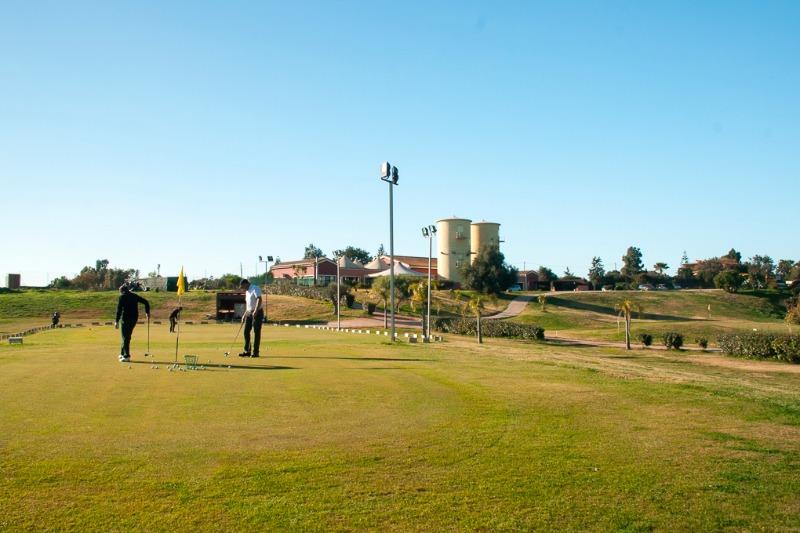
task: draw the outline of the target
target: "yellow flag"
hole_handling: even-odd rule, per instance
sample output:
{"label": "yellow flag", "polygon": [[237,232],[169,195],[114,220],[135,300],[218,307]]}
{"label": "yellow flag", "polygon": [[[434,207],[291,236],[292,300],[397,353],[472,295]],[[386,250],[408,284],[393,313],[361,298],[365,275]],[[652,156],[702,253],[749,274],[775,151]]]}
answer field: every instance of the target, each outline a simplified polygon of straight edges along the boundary
{"label": "yellow flag", "polygon": [[184,275],[183,267],[181,267],[181,269],[178,280],[177,287],[177,294],[179,297],[183,295],[186,291],[186,283]]}

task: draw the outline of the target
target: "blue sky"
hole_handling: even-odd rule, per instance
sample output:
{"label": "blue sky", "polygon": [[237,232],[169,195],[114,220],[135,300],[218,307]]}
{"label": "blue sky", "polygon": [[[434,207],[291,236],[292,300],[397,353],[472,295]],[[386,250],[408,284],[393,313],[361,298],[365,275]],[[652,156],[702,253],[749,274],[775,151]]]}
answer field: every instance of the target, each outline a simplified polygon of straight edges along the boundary
{"label": "blue sky", "polygon": [[800,258],[797,223],[800,117],[800,2],[318,2],[228,2],[7,2],[0,5],[0,179],[2,190],[0,273],[22,272],[24,284],[36,284],[107,257],[113,266],[176,272],[183,264],[191,277],[254,270],[258,254],[295,259],[312,240],[326,252],[351,244],[375,251],[381,242],[388,246],[388,187],[377,179],[379,164],[386,158],[401,169],[395,196],[395,253],[425,255],[428,247],[418,228],[450,215],[500,222],[506,259],[521,268],[543,265],[584,274],[594,254],[612,269],[630,244],[641,247],[647,266],[662,260],[676,267],[684,249],[692,259],[722,254],[733,246],[747,255]]}

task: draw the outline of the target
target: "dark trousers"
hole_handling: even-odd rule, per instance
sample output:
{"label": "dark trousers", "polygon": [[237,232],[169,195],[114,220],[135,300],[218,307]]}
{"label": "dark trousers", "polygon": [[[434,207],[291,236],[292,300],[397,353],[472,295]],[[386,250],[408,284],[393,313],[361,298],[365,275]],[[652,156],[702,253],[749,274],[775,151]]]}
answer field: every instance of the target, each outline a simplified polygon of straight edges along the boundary
{"label": "dark trousers", "polygon": [[170,322],[170,327],[169,331],[172,332],[176,331],[175,330],[175,327],[177,322],[177,318],[175,317],[171,317],[169,318]]}
{"label": "dark trousers", "polygon": [[[261,332],[264,315],[263,310],[259,309],[253,314],[247,316],[245,320],[244,329],[244,353],[252,353],[254,355],[259,355]],[[250,334],[252,329],[254,333],[254,338],[251,352],[251,339]]]}
{"label": "dark trousers", "polygon": [[122,321],[120,324],[120,332],[122,341],[120,354],[125,356],[130,357],[130,343],[133,331],[136,325],[136,321],[128,322]]}

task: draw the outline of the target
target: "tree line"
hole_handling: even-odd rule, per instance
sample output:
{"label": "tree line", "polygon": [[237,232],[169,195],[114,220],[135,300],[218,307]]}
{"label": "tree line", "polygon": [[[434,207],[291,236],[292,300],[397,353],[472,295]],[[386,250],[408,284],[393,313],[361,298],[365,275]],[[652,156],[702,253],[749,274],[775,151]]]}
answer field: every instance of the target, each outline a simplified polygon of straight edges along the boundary
{"label": "tree line", "polygon": [[104,290],[115,289],[127,282],[134,280],[139,277],[139,270],[135,269],[115,268],[109,268],[109,259],[97,259],[94,266],[88,265],[82,268],[78,275],[72,278],[61,276],[51,281],[50,286],[54,288],[65,289],[70,288],[84,290]]}

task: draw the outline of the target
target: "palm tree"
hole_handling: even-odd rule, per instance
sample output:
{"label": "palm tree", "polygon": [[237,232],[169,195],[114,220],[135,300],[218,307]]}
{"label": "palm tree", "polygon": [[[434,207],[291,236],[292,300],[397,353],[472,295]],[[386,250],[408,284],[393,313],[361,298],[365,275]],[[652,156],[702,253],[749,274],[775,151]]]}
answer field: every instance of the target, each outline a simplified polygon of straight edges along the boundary
{"label": "palm tree", "polygon": [[423,333],[429,330],[429,326],[425,324],[426,309],[427,303],[427,280],[421,280],[410,285],[409,288],[411,294],[409,300],[412,310],[416,312],[418,307],[420,308],[423,327]]}
{"label": "palm tree", "polygon": [[485,309],[485,304],[487,300],[487,296],[480,293],[476,293],[469,297],[469,299],[465,304],[465,310],[475,315],[477,324],[477,335],[478,343],[482,343],[482,322],[481,324],[482,313]]}
{"label": "palm tree", "polygon": [[372,283],[371,291],[377,298],[383,302],[383,310],[384,328],[388,328],[387,311],[391,294],[389,285],[382,280],[387,278],[378,278]]}
{"label": "palm tree", "polygon": [[631,321],[634,310],[637,310],[640,314],[642,311],[641,305],[637,304],[627,298],[615,306],[616,309],[619,313],[619,315],[624,317],[625,323],[625,329],[626,349],[631,351],[631,344],[630,340],[631,336]]}
{"label": "palm tree", "polygon": [[660,274],[663,274],[664,271],[669,269],[669,265],[663,262],[657,262],[653,267],[654,270]]}

